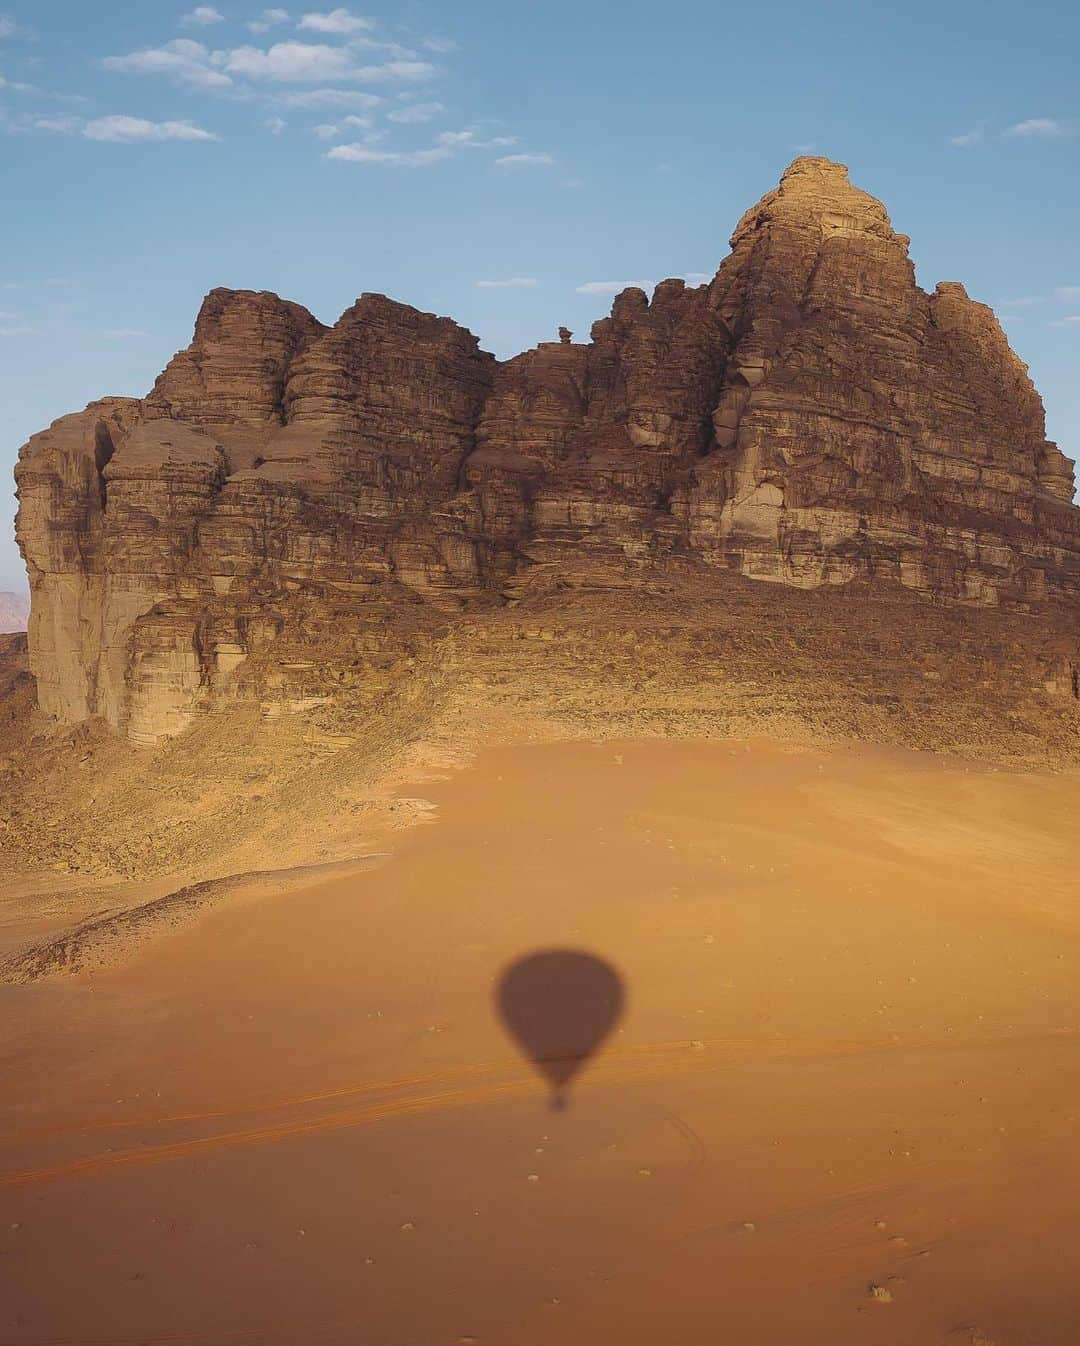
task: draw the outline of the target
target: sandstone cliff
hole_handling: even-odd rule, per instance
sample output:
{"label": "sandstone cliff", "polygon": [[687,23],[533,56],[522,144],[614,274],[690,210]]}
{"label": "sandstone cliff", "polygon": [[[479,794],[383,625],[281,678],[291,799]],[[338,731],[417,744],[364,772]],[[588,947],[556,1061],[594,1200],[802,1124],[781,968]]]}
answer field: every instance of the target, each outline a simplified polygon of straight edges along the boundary
{"label": "sandstone cliff", "polygon": [[906,590],[916,599],[1038,612],[1080,596],[1080,513],[1072,502],[1072,465],[1046,437],[1041,401],[991,312],[953,282],[924,294],[882,204],[850,185],[842,165],[805,157],[737,224],[729,255],[710,284],[689,290],[680,280],[621,294],[588,343],[550,342],[500,365],[457,323],[366,294],[331,328],[272,294],[214,290],[202,305],[191,346],[174,358],[145,399],[105,399],[35,435],[20,453],[18,535],[31,579],[30,654],[42,710],[67,723],[98,715],[142,743],[181,730],[197,711],[237,698],[272,710],[317,704],[345,688],[373,712],[429,646],[475,614],[557,590],[649,592],[691,573],[723,587],[729,573],[806,589]]}

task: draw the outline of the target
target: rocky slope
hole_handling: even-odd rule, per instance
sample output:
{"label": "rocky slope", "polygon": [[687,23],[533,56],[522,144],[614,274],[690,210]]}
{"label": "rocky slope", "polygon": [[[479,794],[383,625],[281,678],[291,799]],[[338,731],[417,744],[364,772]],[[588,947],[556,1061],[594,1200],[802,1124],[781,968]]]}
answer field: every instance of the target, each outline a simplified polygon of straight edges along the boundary
{"label": "rocky slope", "polygon": [[272,712],[347,701],[371,717],[433,650],[483,614],[565,592],[678,595],[684,579],[722,593],[735,574],[790,586],[1007,609],[1032,615],[1035,645],[1051,640],[1046,694],[1072,696],[1075,647],[1070,621],[1080,590],[1080,512],[1072,503],[1072,465],[1046,437],[1041,401],[990,310],[947,282],[929,296],[916,286],[904,236],[894,232],[882,204],[850,185],[842,165],[805,157],[737,225],[730,254],[710,284],[688,290],[680,280],[621,294],[588,343],[550,342],[500,365],[457,323],[366,294],[331,328],[273,294],[214,290],[202,305],[191,346],[172,360],[146,399],[105,399],[35,435],[20,453],[18,534],[31,578],[30,654],[42,710],[67,723],[98,715],[142,744],[183,729],[197,712],[240,700]]}
{"label": "rocky slope", "polygon": [[23,595],[8,591],[2,591],[0,595],[0,634],[26,631],[29,613],[29,603]]}

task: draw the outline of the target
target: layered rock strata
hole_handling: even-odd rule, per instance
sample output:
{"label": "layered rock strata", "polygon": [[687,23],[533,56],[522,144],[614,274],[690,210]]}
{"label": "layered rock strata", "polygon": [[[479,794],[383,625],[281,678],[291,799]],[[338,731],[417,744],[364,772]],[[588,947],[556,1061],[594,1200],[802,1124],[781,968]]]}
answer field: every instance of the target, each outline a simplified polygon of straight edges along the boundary
{"label": "layered rock strata", "polygon": [[214,290],[202,305],[191,346],[174,358],[145,399],[105,399],[35,435],[20,453],[18,535],[31,579],[30,651],[42,710],[68,723],[97,715],[143,743],[181,730],[196,712],[237,696],[295,708],[333,695],[335,687],[372,686],[372,703],[432,642],[452,635],[461,616],[563,587],[634,591],[693,570],[724,584],[726,572],[801,588],[907,590],[916,598],[1037,612],[1080,595],[1080,513],[1072,503],[1072,465],[1046,437],[1041,401],[990,310],[950,282],[928,295],[916,286],[907,246],[879,202],[850,185],[842,165],[805,157],[737,224],[729,254],[711,284],[689,289],[679,280],[621,294],[585,344],[562,339],[498,364],[463,327],[375,295],[365,295],[331,328],[273,294]]}

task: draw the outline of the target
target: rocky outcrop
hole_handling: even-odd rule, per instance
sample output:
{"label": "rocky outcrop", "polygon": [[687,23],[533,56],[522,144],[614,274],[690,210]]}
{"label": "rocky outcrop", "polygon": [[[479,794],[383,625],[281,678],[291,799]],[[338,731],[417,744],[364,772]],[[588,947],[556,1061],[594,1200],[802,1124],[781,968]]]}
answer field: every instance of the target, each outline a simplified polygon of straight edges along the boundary
{"label": "rocky outcrop", "polygon": [[20,454],[18,535],[32,583],[30,646],[41,708],[65,722],[98,715],[143,743],[182,729],[196,711],[230,698],[256,698],[269,708],[311,704],[343,685],[368,689],[372,709],[423,648],[453,629],[461,614],[528,600],[556,586],[632,592],[695,570],[724,583],[724,571],[799,588],[909,590],[913,598],[1036,612],[1080,595],[1080,532],[1069,461],[1046,439],[1041,401],[990,310],[950,282],[928,295],[916,286],[904,236],[894,232],[883,205],[850,185],[843,166],[805,157],[737,224],[729,254],[711,284],[624,291],[584,344],[561,338],[499,365],[463,327],[375,295],[364,295],[331,329],[274,294],[213,290],[202,306],[191,347],[174,358],[145,400],[107,399],[33,437]]}
{"label": "rocky outcrop", "polygon": [[3,590],[0,594],[0,634],[26,631],[29,614],[29,600],[21,594]]}

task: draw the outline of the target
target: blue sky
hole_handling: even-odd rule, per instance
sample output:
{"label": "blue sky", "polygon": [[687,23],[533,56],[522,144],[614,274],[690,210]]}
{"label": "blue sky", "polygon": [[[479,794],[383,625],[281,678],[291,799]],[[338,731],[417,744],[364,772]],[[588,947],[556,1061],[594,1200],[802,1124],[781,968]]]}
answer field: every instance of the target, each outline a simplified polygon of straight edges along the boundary
{"label": "blue sky", "polygon": [[[738,216],[773,185],[796,153],[825,153],[850,165],[852,181],[884,199],[898,230],[909,234],[921,285],[954,278],[998,310],[1046,401],[1050,431],[1072,458],[1080,451],[1080,87],[1076,77],[1080,7],[1064,3],[820,3],[569,0],[402,3],[379,9],[220,3],[195,7],[142,0],[0,3],[0,471],[7,480],[20,443],[51,420],[103,394],[143,394],[174,351],[186,345],[202,294],[215,285],[276,290],[330,322],[365,289],[458,319],[501,357],[552,337],[562,322],[581,335],[609,308],[612,284],[714,273]],[[0,590],[23,585],[6,489],[0,491]]]}

